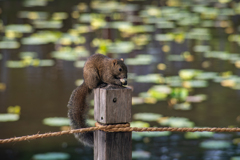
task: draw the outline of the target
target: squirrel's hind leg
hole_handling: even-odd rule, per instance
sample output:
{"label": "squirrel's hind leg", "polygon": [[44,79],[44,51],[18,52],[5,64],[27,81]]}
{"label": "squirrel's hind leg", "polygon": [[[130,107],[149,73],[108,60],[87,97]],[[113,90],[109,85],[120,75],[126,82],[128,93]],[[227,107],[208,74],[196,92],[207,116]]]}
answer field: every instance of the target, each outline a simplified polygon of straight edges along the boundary
{"label": "squirrel's hind leg", "polygon": [[89,68],[86,70],[84,70],[84,81],[89,88],[92,89],[97,88],[100,82],[101,82],[100,79],[99,75],[95,68]]}

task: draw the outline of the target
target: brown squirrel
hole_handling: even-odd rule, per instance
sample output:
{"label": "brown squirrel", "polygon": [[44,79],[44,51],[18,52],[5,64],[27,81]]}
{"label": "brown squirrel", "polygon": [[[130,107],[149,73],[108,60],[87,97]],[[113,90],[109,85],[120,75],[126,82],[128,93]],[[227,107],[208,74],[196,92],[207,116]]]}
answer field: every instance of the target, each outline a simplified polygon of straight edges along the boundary
{"label": "brown squirrel", "polygon": [[[86,128],[87,126],[85,122],[88,109],[88,106],[86,100],[87,96],[91,93],[94,88],[106,86],[107,84],[120,85],[127,85],[127,68],[122,59],[121,60],[108,58],[108,57],[101,54],[94,54],[88,58],[84,65],[83,71],[83,75],[84,79],[83,83],[72,92],[70,99],[67,105],[69,109],[68,112],[68,116],[70,119],[70,125],[72,129]],[[75,137],[84,144],[88,146],[93,146],[93,132],[85,132],[83,133],[74,133]]]}

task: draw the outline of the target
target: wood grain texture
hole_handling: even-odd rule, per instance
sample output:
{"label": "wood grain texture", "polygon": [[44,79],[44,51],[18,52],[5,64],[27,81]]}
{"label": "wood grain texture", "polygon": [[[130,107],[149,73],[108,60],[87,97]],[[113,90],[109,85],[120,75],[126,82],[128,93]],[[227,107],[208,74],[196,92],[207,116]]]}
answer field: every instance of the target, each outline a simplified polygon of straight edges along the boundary
{"label": "wood grain texture", "polygon": [[95,90],[94,88],[94,120],[98,121],[99,117],[100,109],[99,105],[100,103],[100,88],[96,88]]}
{"label": "wood grain texture", "polygon": [[94,142],[94,160],[131,160],[132,158],[132,133],[130,132],[112,132],[96,131],[94,135],[94,139],[96,139]]}
{"label": "wood grain texture", "polygon": [[[104,125],[111,124],[117,124],[122,123],[131,122],[131,117],[132,93],[131,89],[125,87],[113,85],[110,85],[105,88],[98,88],[94,90],[94,119]],[[132,160],[132,132],[105,132],[99,130],[94,132],[94,160]]]}
{"label": "wood grain texture", "polygon": [[132,91],[128,88],[123,87],[121,88],[116,88],[118,89],[112,88],[98,88],[94,90],[94,97],[96,100],[94,99],[94,114],[95,120],[101,123],[105,124],[109,124],[122,123],[131,122],[131,115],[132,95],[131,97]]}

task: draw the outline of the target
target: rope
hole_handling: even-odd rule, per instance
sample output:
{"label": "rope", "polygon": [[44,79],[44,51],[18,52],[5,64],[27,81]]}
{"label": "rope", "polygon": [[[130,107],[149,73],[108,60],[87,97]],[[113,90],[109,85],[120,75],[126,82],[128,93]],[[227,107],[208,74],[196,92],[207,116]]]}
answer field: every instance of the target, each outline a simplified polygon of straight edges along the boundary
{"label": "rope", "polygon": [[0,139],[0,144],[6,143],[23,141],[36,139],[49,137],[65,135],[67,134],[80,133],[92,131],[101,130],[107,132],[133,132],[131,131],[140,132],[147,132],[145,131],[151,132],[162,131],[181,132],[206,132],[204,131],[211,132],[240,132],[240,128],[182,128],[164,127],[160,128],[156,127],[140,128],[134,127],[130,127],[129,123],[125,124],[109,125],[102,125],[96,122],[96,127],[92,127],[79,129],[75,129],[66,131],[53,132],[41,134],[28,135],[26,136],[9,138],[7,139]]}

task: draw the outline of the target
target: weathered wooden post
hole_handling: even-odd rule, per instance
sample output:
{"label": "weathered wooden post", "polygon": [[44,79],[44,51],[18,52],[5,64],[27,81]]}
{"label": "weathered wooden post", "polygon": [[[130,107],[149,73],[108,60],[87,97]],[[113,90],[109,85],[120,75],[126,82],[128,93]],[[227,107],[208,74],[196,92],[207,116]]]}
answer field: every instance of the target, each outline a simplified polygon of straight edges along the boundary
{"label": "weathered wooden post", "polygon": [[[105,88],[98,88],[94,90],[94,118],[97,122],[105,125],[112,124],[120,124],[124,123],[131,122],[131,108],[132,102],[131,89],[123,87],[110,86]],[[94,136],[94,160],[132,160],[132,132],[115,132],[95,131]]]}

